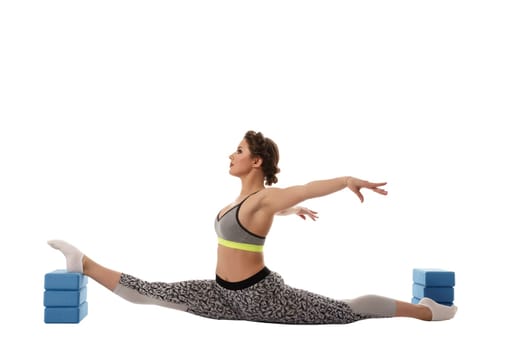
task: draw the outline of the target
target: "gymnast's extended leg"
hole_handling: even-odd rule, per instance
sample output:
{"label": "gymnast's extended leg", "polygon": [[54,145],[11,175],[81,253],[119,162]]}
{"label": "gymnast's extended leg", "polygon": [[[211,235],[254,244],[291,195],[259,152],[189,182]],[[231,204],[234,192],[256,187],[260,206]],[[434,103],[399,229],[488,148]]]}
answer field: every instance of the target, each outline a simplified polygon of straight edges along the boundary
{"label": "gymnast's extended leg", "polygon": [[221,303],[222,295],[214,280],[193,280],[169,283],[163,282],[148,282],[127,274],[109,269],[95,262],[69,243],[59,240],[47,241],[52,247],[62,252],[66,258],[67,271],[83,273],[111,291],[128,301],[139,304],[151,304],[187,312],[200,316],[217,319],[234,319],[238,317],[234,311]]}

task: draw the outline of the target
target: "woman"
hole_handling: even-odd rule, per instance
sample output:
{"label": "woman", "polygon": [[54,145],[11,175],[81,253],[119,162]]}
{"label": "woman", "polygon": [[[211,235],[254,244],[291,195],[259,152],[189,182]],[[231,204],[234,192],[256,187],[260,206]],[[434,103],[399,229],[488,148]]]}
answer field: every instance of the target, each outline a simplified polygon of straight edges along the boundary
{"label": "woman", "polygon": [[348,188],[363,202],[362,189],[368,189],[381,195],[387,195],[387,191],[382,188],[387,182],[374,183],[348,176],[316,181],[303,185],[280,188],[269,187],[277,182],[279,154],[277,144],[259,132],[248,131],[230,158],[230,174],[241,179],[241,188],[239,196],[219,212],[215,220],[215,229],[218,236],[216,280],[195,280],[171,283],[144,281],[128,274],[109,269],[99,264],[68,243],[60,240],[54,240],[47,242],[66,256],[67,271],[83,273],[115,293],[134,303],[153,304],[173,308],[208,318],[296,324],[332,324],[349,323],[363,319],[389,317],[408,317],[424,320],[446,320],[455,316],[457,306],[444,306],[424,297],[418,305],[375,295],[367,295],[349,300],[336,300],[286,285],[280,275],[266,268],[263,255],[263,246],[275,215],[297,214],[303,218],[317,219],[317,213],[298,205],[305,200],[326,195]]}

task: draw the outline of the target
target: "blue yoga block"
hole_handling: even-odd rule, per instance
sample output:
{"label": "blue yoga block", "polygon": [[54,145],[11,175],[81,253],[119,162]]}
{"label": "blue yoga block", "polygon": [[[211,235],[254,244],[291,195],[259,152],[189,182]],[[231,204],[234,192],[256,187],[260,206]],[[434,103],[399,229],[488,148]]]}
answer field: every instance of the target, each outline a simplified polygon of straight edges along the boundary
{"label": "blue yoga block", "polygon": [[78,290],[86,286],[88,282],[88,277],[80,273],[70,272],[65,271],[67,270],[57,270],[47,273],[45,276],[44,288],[47,290]]}
{"label": "blue yoga block", "polygon": [[76,307],[46,307],[44,315],[44,323],[79,323],[82,319],[86,317],[88,313],[88,304],[89,303],[85,302]]}
{"label": "blue yoga block", "polygon": [[436,268],[413,268],[413,282],[418,284],[427,286],[432,287],[450,287],[455,285],[455,272]]}
{"label": "blue yoga block", "polygon": [[[411,299],[412,304],[419,304],[419,303],[421,299],[416,297],[412,297],[412,301]],[[438,303],[443,305],[452,306],[453,304],[453,302],[438,302]]]}
{"label": "blue yoga block", "polygon": [[84,287],[78,290],[46,290],[44,293],[44,306],[49,307],[77,307],[83,303],[87,300],[87,287]]}
{"label": "blue yoga block", "polygon": [[454,287],[429,287],[422,285],[414,283],[413,286],[413,297],[416,297],[420,299],[424,297],[427,297],[437,302],[453,302],[454,298]]}

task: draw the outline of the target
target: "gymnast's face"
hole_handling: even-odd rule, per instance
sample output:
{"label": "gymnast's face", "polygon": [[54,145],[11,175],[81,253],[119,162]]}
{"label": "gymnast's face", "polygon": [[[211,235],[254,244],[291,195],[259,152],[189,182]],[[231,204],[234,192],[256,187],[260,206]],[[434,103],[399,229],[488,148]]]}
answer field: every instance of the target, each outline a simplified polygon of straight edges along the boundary
{"label": "gymnast's face", "polygon": [[235,151],[229,156],[230,162],[230,174],[234,176],[242,176],[249,173],[253,167],[256,162],[256,159],[252,157],[247,140],[243,139]]}

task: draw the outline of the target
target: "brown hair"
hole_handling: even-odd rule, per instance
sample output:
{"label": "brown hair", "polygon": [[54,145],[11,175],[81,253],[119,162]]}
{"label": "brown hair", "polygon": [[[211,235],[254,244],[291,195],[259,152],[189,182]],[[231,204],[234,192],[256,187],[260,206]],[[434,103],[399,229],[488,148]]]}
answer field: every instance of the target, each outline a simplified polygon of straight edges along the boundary
{"label": "brown hair", "polygon": [[251,154],[262,159],[262,168],[265,179],[265,184],[269,186],[279,181],[275,175],[281,171],[278,166],[279,158],[279,152],[277,144],[272,140],[264,136],[261,132],[256,132],[251,130],[246,132],[244,138],[248,143]]}

